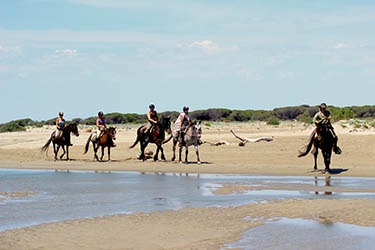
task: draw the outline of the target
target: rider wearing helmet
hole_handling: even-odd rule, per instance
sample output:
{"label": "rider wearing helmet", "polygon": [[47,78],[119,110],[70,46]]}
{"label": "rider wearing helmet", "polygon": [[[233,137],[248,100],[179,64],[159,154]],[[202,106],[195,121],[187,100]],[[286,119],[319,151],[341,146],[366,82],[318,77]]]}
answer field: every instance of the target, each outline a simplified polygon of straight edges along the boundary
{"label": "rider wearing helmet", "polygon": [[96,135],[97,135],[97,139],[98,141],[101,136],[102,136],[104,131],[106,127],[105,121],[103,117],[103,112],[101,111],[99,112],[98,113],[98,117],[96,121],[97,130]]}
{"label": "rider wearing helmet", "polygon": [[62,135],[63,129],[65,126],[65,119],[63,117],[64,113],[63,112],[59,112],[59,116],[56,120],[56,126],[55,139],[60,139]]}
{"label": "rider wearing helmet", "polygon": [[175,135],[178,139],[181,144],[183,144],[183,141],[184,135],[186,132],[187,127],[192,123],[192,121],[188,113],[189,111],[189,107],[185,106],[183,108],[183,112],[181,113],[180,114],[175,122]]}
{"label": "rider wearing helmet", "polygon": [[148,123],[145,128],[144,132],[147,134],[148,133],[156,126],[159,121],[158,115],[155,109],[155,105],[154,104],[150,104],[149,107],[149,112],[147,114]]}
{"label": "rider wearing helmet", "polygon": [[[341,150],[337,145],[338,138],[331,123],[331,117],[330,113],[327,109],[327,105],[324,103],[322,103],[319,108],[319,111],[314,115],[313,120],[314,123],[317,127],[323,125],[328,126],[328,127],[332,134],[334,139],[334,146],[333,151],[337,154],[341,154]],[[317,136],[319,137],[318,130],[316,129],[314,130],[317,132]]]}

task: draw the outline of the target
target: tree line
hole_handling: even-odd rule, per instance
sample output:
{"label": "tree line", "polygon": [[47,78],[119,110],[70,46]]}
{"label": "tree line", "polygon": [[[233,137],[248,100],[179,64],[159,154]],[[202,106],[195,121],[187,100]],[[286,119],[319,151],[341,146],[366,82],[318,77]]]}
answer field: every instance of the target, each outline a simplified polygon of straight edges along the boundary
{"label": "tree line", "polygon": [[[308,124],[312,123],[312,118],[318,110],[318,106],[300,105],[302,106],[295,106],[276,108],[272,110],[234,110],[218,108],[214,108],[203,110],[198,110],[190,112],[192,120],[234,122],[265,121],[269,124],[277,124],[281,121],[294,120]],[[361,106],[339,107],[330,106],[329,110],[334,121],[352,119],[356,118],[360,119],[375,118],[375,106],[368,105],[366,106]],[[7,122],[9,123],[0,124],[0,132],[25,131],[27,126],[36,127],[41,127],[44,125],[54,125],[56,118],[44,121],[35,121],[29,118]],[[113,124],[140,123],[145,123],[147,120],[146,114],[126,113],[108,113],[104,115],[107,124]],[[97,117],[84,118],[86,119],[78,118],[73,119],[69,122],[73,122],[84,125],[95,125]],[[179,113],[175,111],[167,111],[159,113],[159,116],[169,116],[173,120],[177,119]]]}

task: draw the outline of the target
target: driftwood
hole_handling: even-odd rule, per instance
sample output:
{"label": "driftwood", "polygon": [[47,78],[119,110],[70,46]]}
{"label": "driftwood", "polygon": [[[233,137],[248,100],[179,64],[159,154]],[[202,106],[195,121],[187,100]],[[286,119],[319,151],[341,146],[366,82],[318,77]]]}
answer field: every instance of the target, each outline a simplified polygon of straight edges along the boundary
{"label": "driftwood", "polygon": [[245,137],[239,137],[239,136],[235,134],[233,130],[230,130],[230,131],[234,136],[236,138],[240,140],[239,145],[240,146],[245,146],[246,143],[250,142],[254,143],[255,142],[266,141],[268,142],[273,141],[273,138],[267,137],[259,137],[254,139],[250,139]]}
{"label": "driftwood", "polygon": [[225,141],[220,141],[215,143],[206,141],[205,141],[202,143],[209,144],[211,146],[217,146],[224,145],[228,145],[231,144]]}

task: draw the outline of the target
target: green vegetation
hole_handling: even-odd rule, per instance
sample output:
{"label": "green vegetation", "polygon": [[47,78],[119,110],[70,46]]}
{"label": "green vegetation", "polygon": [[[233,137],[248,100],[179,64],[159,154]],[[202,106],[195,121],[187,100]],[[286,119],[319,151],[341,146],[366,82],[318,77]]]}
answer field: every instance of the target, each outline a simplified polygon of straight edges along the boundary
{"label": "green vegetation", "polygon": [[23,119],[12,121],[9,122],[4,124],[0,124],[0,132],[9,132],[20,131],[24,131],[26,130],[26,126],[30,126],[34,123],[33,122],[32,120],[28,118],[29,119]]}
{"label": "green vegetation", "polygon": [[271,117],[267,120],[266,124],[269,125],[278,125],[280,124],[280,120],[276,117]]}
{"label": "green vegetation", "polygon": [[[272,110],[234,110],[218,108],[214,108],[203,110],[198,110],[190,112],[192,119],[210,122],[214,121],[229,122],[233,121],[240,122],[265,121],[269,124],[276,125],[282,121],[295,120],[307,124],[311,124],[313,115],[318,111],[318,106],[301,105],[301,106],[286,107],[276,108]],[[366,121],[367,127],[375,127],[375,106],[363,106],[341,107],[328,106],[328,109],[331,113],[332,118],[334,122],[341,120],[347,120],[354,119],[354,127],[361,127],[364,125],[357,120]],[[54,125],[56,117],[46,121],[34,121],[30,119],[23,119],[9,122],[4,124],[0,124],[0,132],[22,131],[26,130],[26,126],[40,127],[44,125]],[[141,114],[129,113],[125,114],[119,113],[109,113],[104,116],[107,124],[144,123],[147,121],[146,114]],[[73,122],[84,125],[95,125],[97,117],[93,116],[85,119],[79,118],[72,119]],[[159,116],[169,116],[173,122],[178,116],[179,112],[171,111],[159,113]]]}

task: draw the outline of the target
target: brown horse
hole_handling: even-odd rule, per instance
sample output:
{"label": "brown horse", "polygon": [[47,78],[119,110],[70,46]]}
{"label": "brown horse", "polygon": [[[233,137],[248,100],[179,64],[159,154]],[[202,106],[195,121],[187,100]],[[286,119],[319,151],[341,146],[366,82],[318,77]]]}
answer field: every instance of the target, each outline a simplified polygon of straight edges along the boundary
{"label": "brown horse", "polygon": [[[63,150],[63,154],[59,158],[62,159],[66,152],[66,160],[70,160],[69,157],[69,146],[71,146],[71,138],[70,133],[72,133],[76,136],[79,136],[78,128],[77,124],[73,123],[64,127],[62,131],[63,131],[61,137],[59,138],[55,138],[55,132],[57,131],[52,132],[50,138],[42,148],[42,151],[47,151],[48,148],[51,142],[53,143],[54,155],[55,160],[57,160],[57,156],[60,146],[61,146]],[[66,151],[64,147],[64,145],[66,147]],[[57,144],[57,149],[56,147]]]}
{"label": "brown horse", "polygon": [[161,158],[162,160],[166,160],[163,150],[162,145],[163,144],[170,140],[165,141],[165,132],[166,132],[171,135],[171,126],[170,117],[162,117],[158,123],[157,125],[158,127],[159,128],[148,133],[143,133],[144,129],[142,128],[146,125],[143,125],[138,128],[136,141],[134,143],[130,148],[131,148],[135,147],[138,142],[140,142],[141,153],[139,157],[139,159],[145,161],[146,159],[144,152],[146,147],[147,147],[148,143],[154,143],[157,145],[157,149],[154,156],[154,161],[158,160],[159,149],[161,153]]}
{"label": "brown horse", "polygon": [[93,132],[89,137],[85,146],[85,148],[84,155],[88,152],[90,141],[92,142],[94,151],[94,162],[95,160],[99,161],[97,154],[99,147],[101,147],[101,151],[102,153],[100,159],[101,162],[103,160],[104,152],[104,148],[107,147],[108,149],[108,161],[111,161],[110,156],[110,149],[111,147],[115,147],[114,140],[116,140],[117,127],[110,127],[105,129],[103,132],[103,134],[99,139],[99,140],[94,137],[93,136]]}
{"label": "brown horse", "polygon": [[325,165],[325,169],[324,172],[332,173],[331,172],[330,165],[332,152],[334,145],[336,139],[334,137],[331,131],[330,130],[330,125],[319,125],[316,130],[317,135],[318,134],[317,138],[315,138],[315,133],[312,133],[310,140],[304,152],[300,152],[299,156],[297,157],[302,157],[307,155],[310,151],[313,145],[314,147],[313,153],[314,157],[314,171],[317,171],[317,163],[318,149],[321,149],[321,151],[323,155]]}

